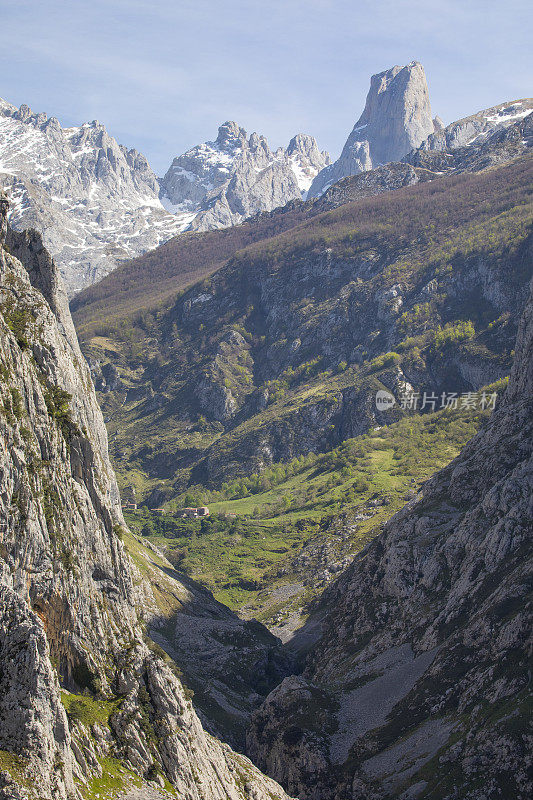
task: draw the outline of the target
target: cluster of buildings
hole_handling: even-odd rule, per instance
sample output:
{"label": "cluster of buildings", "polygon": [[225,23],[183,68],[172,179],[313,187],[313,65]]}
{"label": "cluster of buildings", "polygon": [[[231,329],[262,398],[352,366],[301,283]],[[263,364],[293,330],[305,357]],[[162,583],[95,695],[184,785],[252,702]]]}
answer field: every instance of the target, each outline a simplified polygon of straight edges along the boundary
{"label": "cluster of buildings", "polygon": [[[173,515],[184,519],[205,518],[210,516],[210,512],[208,506],[201,506],[199,507],[187,507],[176,511]],[[138,507],[136,500],[136,495],[134,487],[129,487],[123,492],[122,499],[122,507],[123,511],[135,511]],[[168,513],[163,509],[152,509],[153,513],[161,515]]]}
{"label": "cluster of buildings", "polygon": [[182,518],[193,518],[206,517],[210,516],[209,508],[206,506],[195,507],[187,507],[176,512],[176,515]]}
{"label": "cluster of buildings", "polygon": [[136,493],[134,487],[129,487],[124,491],[121,502],[123,512],[124,511],[133,511],[137,510]]}

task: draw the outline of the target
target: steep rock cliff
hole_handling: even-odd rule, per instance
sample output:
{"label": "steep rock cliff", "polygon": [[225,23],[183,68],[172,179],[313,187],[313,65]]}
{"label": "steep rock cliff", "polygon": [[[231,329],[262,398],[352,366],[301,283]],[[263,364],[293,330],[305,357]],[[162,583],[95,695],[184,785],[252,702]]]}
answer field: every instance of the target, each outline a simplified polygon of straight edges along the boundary
{"label": "steep rock cliff", "polygon": [[516,345],[516,356],[507,393],[487,425],[469,443],[459,457],[427,483],[419,496],[388,522],[383,533],[361,552],[341,579],[327,590],[322,599],[322,636],[309,655],[303,677],[286,678],[255,715],[249,737],[249,750],[256,762],[302,798],[348,800],[415,797],[472,800],[530,797],[532,787],[527,772],[528,746],[528,665],[530,657],[533,497],[533,295],[523,313]]}
{"label": "steep rock cliff", "polygon": [[37,233],[13,234],[6,225],[7,203],[1,199],[0,304],[0,356],[2,373],[0,427],[0,797],[46,799],[91,797],[99,780],[106,782],[111,769],[116,790],[126,786],[165,786],[168,797],[232,799],[286,797],[277,785],[260,775],[247,760],[205,733],[181,684],[166,661],[147,647],[136,611],[151,593],[124,549],[122,519],[114,475],[108,460],[106,432],[86,364],[81,356],[57,273]]}
{"label": "steep rock cliff", "polygon": [[309,191],[310,198],[320,196],[326,189],[344,177],[373,169],[381,164],[399,160],[411,150],[418,147],[436,128],[432,119],[428,88],[423,67],[419,62],[414,61],[403,67],[397,66],[373,76],[363,112],[347,140],[339,159],[322,170],[314,180]]}

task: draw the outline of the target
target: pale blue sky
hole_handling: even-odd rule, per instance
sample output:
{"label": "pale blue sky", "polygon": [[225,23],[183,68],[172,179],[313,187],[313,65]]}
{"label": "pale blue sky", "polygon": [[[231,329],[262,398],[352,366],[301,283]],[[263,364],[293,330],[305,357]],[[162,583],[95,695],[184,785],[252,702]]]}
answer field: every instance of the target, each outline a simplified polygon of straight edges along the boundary
{"label": "pale blue sky", "polygon": [[143,151],[158,174],[164,172],[173,157],[198,142],[215,138],[218,125],[229,118],[268,137],[271,146],[286,144],[297,131],[315,135],[321,147],[336,156],[363,107],[371,74],[416,59],[425,66],[434,111],[447,122],[502,101],[533,95],[531,48],[532,15],[530,2],[519,0],[383,0],[369,3],[356,0],[273,0],[262,2],[227,0],[0,0],[0,96],[17,105],[24,103],[58,117],[64,126],[98,118],[121,143]]}

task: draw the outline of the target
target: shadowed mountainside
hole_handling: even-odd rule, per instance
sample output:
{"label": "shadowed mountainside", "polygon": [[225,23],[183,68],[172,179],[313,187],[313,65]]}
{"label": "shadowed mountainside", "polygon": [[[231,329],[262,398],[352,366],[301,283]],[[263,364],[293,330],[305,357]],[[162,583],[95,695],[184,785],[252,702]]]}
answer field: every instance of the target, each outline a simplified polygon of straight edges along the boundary
{"label": "shadowed mountainside", "polygon": [[528,773],[530,692],[532,548],[533,512],[533,294],[522,316],[511,378],[504,400],[481,431],[467,445],[457,459],[427,482],[418,497],[392,518],[378,537],[358,555],[346,573],[324,593],[321,602],[322,636],[309,653],[303,676],[286,678],[254,716],[248,740],[250,753],[259,765],[304,800],[379,800],[391,797],[478,800],[530,797],[532,786]]}

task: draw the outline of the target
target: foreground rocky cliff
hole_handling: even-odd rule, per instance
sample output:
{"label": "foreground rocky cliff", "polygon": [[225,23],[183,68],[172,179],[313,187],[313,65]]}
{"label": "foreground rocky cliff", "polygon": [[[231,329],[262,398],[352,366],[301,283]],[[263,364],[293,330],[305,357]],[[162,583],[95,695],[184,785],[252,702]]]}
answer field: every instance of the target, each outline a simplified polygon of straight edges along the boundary
{"label": "foreground rocky cliff", "polygon": [[125,536],[114,475],[108,460],[106,433],[87,368],[79,349],[56,270],[36,233],[15,234],[6,227],[7,203],[2,197],[0,268],[0,356],[2,373],[0,427],[0,797],[44,800],[117,795],[120,790],[151,785],[152,797],[209,798],[286,798],[276,783],[260,775],[251,763],[205,732],[172,665],[148,647],[136,611],[154,596],[123,548]]}
{"label": "foreground rocky cliff", "polygon": [[419,496],[390,520],[381,535],[356,557],[352,567],[325,594],[317,616],[323,623],[322,637],[309,655],[303,676],[286,678],[254,716],[248,747],[257,764],[302,798],[317,800],[379,800],[386,798],[460,798],[466,800],[530,797],[528,699],[531,618],[531,532],[533,528],[533,300],[531,296],[522,318],[516,346],[516,356],[507,393],[485,428],[473,438],[458,458],[428,482]]}

